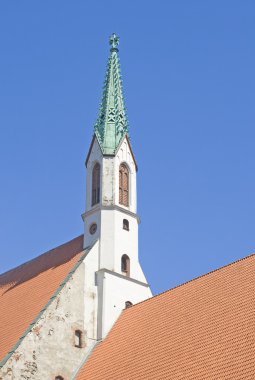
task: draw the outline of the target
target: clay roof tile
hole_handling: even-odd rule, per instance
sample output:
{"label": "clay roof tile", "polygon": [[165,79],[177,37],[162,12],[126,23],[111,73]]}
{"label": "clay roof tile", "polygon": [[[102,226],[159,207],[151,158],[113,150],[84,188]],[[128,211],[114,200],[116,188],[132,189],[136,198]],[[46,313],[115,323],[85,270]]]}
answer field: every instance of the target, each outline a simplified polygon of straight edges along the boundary
{"label": "clay roof tile", "polygon": [[131,307],[125,310],[103,342],[97,345],[94,351],[77,376],[77,380],[114,380],[118,379],[133,380],[167,380],[172,379],[177,380],[186,379],[193,380],[231,379],[246,380],[255,378],[255,269],[255,254],[246,258],[196,279]]}
{"label": "clay roof tile", "polygon": [[0,275],[0,363],[13,348],[24,334],[31,324],[46,305],[70,272],[78,262],[83,253],[83,235],[82,235],[56,248],[51,250],[20,266]]}

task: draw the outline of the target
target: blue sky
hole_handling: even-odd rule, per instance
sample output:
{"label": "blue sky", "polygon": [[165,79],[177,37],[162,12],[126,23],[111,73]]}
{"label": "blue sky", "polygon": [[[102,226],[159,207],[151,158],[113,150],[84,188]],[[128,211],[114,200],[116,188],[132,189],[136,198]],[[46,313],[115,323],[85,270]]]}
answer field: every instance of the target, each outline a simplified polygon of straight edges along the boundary
{"label": "blue sky", "polygon": [[82,233],[83,229],[81,216],[85,205],[85,172],[84,161],[89,147],[101,97],[109,49],[108,37],[114,30],[120,37],[120,56],[132,143],[139,167],[138,178],[139,213],[142,221],[140,228],[140,260],[155,294],[255,252],[255,162],[254,158],[255,122],[254,100],[255,72],[255,1],[187,1],[108,1],[26,0],[22,1],[2,1],[0,5],[0,154],[1,176],[0,198],[1,250],[0,273],[7,270]]}

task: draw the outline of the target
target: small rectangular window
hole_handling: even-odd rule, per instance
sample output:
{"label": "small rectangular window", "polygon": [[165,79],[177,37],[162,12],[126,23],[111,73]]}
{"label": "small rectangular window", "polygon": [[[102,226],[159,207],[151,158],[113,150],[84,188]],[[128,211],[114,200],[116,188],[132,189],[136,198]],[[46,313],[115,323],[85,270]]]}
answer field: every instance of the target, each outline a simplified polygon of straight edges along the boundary
{"label": "small rectangular window", "polygon": [[82,346],[82,332],[80,330],[76,330],[75,333],[75,347],[81,348]]}
{"label": "small rectangular window", "polygon": [[123,219],[123,229],[129,231],[129,221],[127,219]]}

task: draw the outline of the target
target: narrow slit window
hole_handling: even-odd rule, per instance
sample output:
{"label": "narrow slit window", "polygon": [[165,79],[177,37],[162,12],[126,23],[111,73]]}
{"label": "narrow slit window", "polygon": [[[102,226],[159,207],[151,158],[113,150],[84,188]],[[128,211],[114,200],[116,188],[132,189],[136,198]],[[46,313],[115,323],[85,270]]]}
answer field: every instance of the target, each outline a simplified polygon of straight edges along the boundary
{"label": "narrow slit window", "polygon": [[127,219],[123,219],[123,229],[129,231],[129,221]]}
{"label": "narrow slit window", "polygon": [[81,348],[82,346],[82,332],[80,330],[76,330],[75,333],[75,347]]}
{"label": "narrow slit window", "polygon": [[99,163],[96,163],[93,169],[92,174],[92,206],[99,203],[100,199],[100,167]]}
{"label": "narrow slit window", "polygon": [[129,257],[125,254],[124,254],[121,259],[121,270],[125,275],[129,277],[130,275],[130,261]]}
{"label": "narrow slit window", "polygon": [[127,167],[125,164],[121,164],[119,168],[119,203],[123,205],[128,207],[129,205],[129,172]]}

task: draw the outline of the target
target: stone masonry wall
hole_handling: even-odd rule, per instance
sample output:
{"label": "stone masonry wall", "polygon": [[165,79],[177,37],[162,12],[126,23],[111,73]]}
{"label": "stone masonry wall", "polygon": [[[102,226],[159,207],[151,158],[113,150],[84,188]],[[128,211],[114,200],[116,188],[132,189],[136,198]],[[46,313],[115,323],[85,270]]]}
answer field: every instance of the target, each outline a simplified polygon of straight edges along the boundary
{"label": "stone masonry wall", "polygon": [[[87,307],[84,303],[84,294],[85,264],[82,263],[64,286],[60,292],[44,312],[36,323],[22,341],[20,345],[0,370],[0,380],[55,380],[56,376],[60,375],[66,380],[70,380],[73,374],[81,364],[83,358],[93,342],[87,336],[84,324],[84,311]],[[75,347],[75,330],[80,330],[82,333],[82,348]],[[92,290],[89,297],[96,298]],[[91,319],[93,324],[94,319],[92,315]]]}

